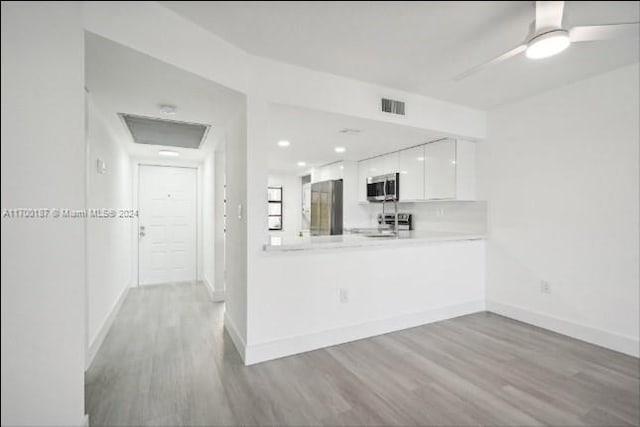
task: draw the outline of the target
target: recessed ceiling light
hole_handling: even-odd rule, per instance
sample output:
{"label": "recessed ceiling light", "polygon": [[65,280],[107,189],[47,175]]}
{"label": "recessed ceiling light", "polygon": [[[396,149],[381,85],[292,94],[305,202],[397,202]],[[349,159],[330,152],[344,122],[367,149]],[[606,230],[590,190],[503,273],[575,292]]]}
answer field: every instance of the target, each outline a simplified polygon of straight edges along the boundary
{"label": "recessed ceiling light", "polygon": [[399,174],[408,174],[408,171],[403,170],[399,172],[401,173]]}
{"label": "recessed ceiling light", "polygon": [[290,146],[290,142],[286,140],[282,140],[278,141],[278,146],[282,147],[286,147]]}
{"label": "recessed ceiling light", "polygon": [[549,57],[557,54],[568,48],[571,42],[568,31],[559,29],[541,35],[534,38],[528,43],[525,54],[529,59],[539,59]]}
{"label": "recessed ceiling light", "polygon": [[162,156],[172,157],[176,157],[180,155],[180,153],[176,151],[168,150],[162,150],[158,151],[158,154]]}
{"label": "recessed ceiling light", "polygon": [[297,162],[297,164],[299,167],[303,167],[306,166],[306,162],[302,161],[298,161],[300,162]]}
{"label": "recessed ceiling light", "polygon": [[160,104],[159,107],[161,112],[166,115],[175,115],[178,108],[174,105],[166,104]]}
{"label": "recessed ceiling light", "polygon": [[344,147],[335,147],[334,150],[336,153],[344,153],[346,150],[346,148]]}
{"label": "recessed ceiling light", "polygon": [[424,161],[424,157],[417,157],[416,160],[420,161]]}

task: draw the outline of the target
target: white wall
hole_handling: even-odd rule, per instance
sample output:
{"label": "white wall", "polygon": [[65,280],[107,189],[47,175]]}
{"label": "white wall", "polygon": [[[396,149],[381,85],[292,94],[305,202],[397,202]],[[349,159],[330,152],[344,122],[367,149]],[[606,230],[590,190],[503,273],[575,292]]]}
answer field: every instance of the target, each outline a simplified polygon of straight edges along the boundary
{"label": "white wall", "polygon": [[302,207],[302,199],[301,195],[302,189],[300,176],[293,173],[280,173],[270,172],[268,178],[268,187],[283,187],[283,229],[279,231],[270,230],[269,233],[271,236],[294,237],[301,231]]}
{"label": "white wall", "polygon": [[[262,274],[260,285],[251,287],[250,306],[251,334],[247,349],[247,363],[252,363],[410,327],[464,314],[484,310],[484,240],[429,244],[421,243],[405,246],[290,252],[266,252],[256,263],[256,267]],[[341,302],[341,289],[347,292],[348,302]]]}
{"label": "white wall", "polygon": [[[87,275],[88,311],[88,342],[89,350],[87,364],[91,362],[109,327],[110,315],[114,312],[129,286],[133,284],[132,269],[133,257],[131,227],[136,221],[131,218],[113,218],[109,219],[91,218],[87,220]],[[91,95],[87,94],[88,102],[87,119],[88,123],[87,142],[88,146],[87,183],[87,207],[91,209],[133,209],[133,185],[131,161],[122,144],[110,131],[99,111],[91,101]],[[98,173],[97,166],[98,158],[106,163],[106,170],[104,174]]]}
{"label": "white wall", "polygon": [[[1,389],[1,425],[81,425],[84,421],[85,287],[85,225],[82,219],[16,219],[2,218],[1,301]],[[2,2],[2,91],[1,188],[2,210],[16,208],[62,208],[81,209],[85,207],[85,172],[83,38],[80,4],[62,3],[52,7],[14,2]]]}
{"label": "white wall", "polygon": [[[247,202],[247,125],[246,114],[243,112],[230,124],[226,134],[226,144],[225,148],[226,158],[227,190],[227,226],[225,246],[226,271],[225,312],[225,326],[231,335],[238,350],[244,358],[244,350],[247,334],[247,220],[250,211]],[[260,189],[266,194],[264,186]]]}
{"label": "white wall", "polygon": [[214,242],[215,246],[214,251],[215,262],[214,271],[214,280],[213,284],[214,290],[214,301],[223,301],[225,297],[226,286],[225,281],[225,221],[224,216],[225,208],[225,195],[226,153],[223,151],[215,151],[215,158],[214,173],[215,177],[214,200]]}
{"label": "white wall", "polygon": [[89,31],[149,55],[180,68],[241,92],[247,92],[247,53],[214,35],[156,2],[142,1],[119,2],[115,1],[85,1],[83,5],[84,27]]}
{"label": "white wall", "polygon": [[[489,140],[479,144],[481,164],[480,190],[489,205],[488,222],[490,237],[488,246],[487,295],[491,308],[524,320],[638,356],[639,316],[639,165],[639,66],[635,64],[499,108],[489,113]],[[540,293],[540,280],[549,281],[551,294]]]}
{"label": "white wall", "polygon": [[215,155],[212,150],[205,158],[202,165],[201,193],[202,199],[202,250],[203,252],[202,257],[201,280],[204,281],[211,294],[212,298],[214,294],[215,274],[215,219],[218,214],[215,209]]}

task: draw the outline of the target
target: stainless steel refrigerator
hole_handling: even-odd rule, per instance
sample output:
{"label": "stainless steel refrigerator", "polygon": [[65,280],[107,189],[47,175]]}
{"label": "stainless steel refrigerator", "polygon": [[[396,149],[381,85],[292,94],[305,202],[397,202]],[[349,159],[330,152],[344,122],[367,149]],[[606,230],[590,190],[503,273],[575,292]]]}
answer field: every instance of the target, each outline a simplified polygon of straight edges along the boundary
{"label": "stainless steel refrigerator", "polygon": [[340,179],[313,183],[311,186],[311,224],[310,231],[312,236],[331,235],[339,235],[343,233],[343,181]]}

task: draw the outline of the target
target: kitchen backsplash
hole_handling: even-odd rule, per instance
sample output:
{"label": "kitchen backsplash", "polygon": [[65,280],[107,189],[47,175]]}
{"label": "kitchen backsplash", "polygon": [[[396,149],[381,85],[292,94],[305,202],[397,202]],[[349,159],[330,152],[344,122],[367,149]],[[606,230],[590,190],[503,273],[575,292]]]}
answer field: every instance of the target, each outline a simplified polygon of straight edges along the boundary
{"label": "kitchen backsplash", "polygon": [[[441,201],[443,202],[398,203],[398,211],[413,214],[414,230],[426,230],[459,232],[486,233],[487,223],[487,205],[485,201],[468,202],[456,201]],[[382,211],[382,205],[377,203],[363,206],[367,213],[369,224],[362,224],[363,227],[376,225],[377,214]],[[393,212],[393,204],[387,204],[387,212]]]}

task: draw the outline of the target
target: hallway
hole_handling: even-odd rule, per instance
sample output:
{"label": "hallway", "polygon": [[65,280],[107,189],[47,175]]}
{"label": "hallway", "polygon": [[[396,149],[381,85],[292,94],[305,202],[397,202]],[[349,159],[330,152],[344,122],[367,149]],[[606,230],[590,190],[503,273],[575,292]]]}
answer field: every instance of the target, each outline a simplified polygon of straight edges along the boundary
{"label": "hallway", "polygon": [[577,425],[635,425],[639,416],[639,384],[637,359],[491,314],[480,313],[247,367],[243,364],[223,326],[224,304],[210,302],[206,289],[202,284],[181,283],[131,289],[110,331],[86,376],[86,399],[91,425],[283,425],[348,425],[503,424],[535,425],[554,424]]}

